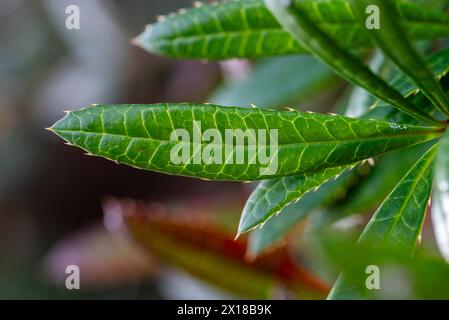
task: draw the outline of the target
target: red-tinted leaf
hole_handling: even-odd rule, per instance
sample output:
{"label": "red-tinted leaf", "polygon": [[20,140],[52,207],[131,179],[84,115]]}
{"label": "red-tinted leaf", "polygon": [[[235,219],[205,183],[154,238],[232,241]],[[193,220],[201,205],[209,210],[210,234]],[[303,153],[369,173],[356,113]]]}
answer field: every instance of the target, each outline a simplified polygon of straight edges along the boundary
{"label": "red-tinted leaf", "polygon": [[242,237],[234,241],[232,231],[228,232],[219,228],[210,214],[204,214],[194,206],[184,207],[183,213],[158,205],[147,205],[128,200],[117,202],[122,212],[125,222],[134,238],[145,246],[149,251],[168,263],[178,267],[196,276],[242,296],[255,297],[268,297],[273,288],[281,284],[295,291],[301,298],[322,297],[328,290],[328,286],[294,261],[285,246],[266,253],[253,260],[246,256],[247,238]]}

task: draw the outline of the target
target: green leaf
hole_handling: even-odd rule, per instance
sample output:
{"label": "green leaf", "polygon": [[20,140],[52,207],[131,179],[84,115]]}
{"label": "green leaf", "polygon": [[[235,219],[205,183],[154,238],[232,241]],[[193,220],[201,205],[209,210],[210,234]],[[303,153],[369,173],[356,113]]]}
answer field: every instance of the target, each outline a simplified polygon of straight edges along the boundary
{"label": "green leaf", "polygon": [[225,84],[216,91],[209,100],[213,103],[221,105],[236,106],[249,106],[252,104],[262,108],[270,108],[279,107],[293,103],[297,103],[302,102],[314,96],[325,89],[329,89],[330,85],[337,82],[334,73],[310,56],[287,56],[285,57],[274,58],[263,61],[256,65],[247,78],[239,81],[232,81]]}
{"label": "green leaf", "polygon": [[350,82],[365,89],[375,96],[388,102],[400,110],[415,118],[438,125],[443,126],[443,124],[420,110],[411,102],[403,97],[398,91],[391,87],[383,80],[375,74],[368,68],[355,56],[343,49],[318,27],[313,22],[306,11],[290,1],[274,0],[264,0],[267,6],[280,23],[298,42],[308,49],[311,53],[333,69],[337,73]]}
{"label": "green leaf", "polygon": [[[341,289],[338,299],[353,299],[357,297],[363,299],[400,300],[443,299],[449,299],[449,288],[445,279],[449,279],[449,264],[424,247],[419,247],[412,257],[398,248],[380,247],[374,248],[368,245],[358,244],[346,234],[334,234],[327,232],[322,234],[317,234],[319,243],[329,267],[335,266],[345,274],[348,286]],[[367,266],[379,266],[380,276],[379,282],[380,288],[376,290],[366,290],[366,284],[368,277],[374,273],[367,273]]]}
{"label": "green leaf", "polygon": [[[441,128],[408,126],[373,120],[361,120],[335,115],[326,115],[294,111],[285,112],[198,104],[157,104],[153,105],[98,105],[69,113],[50,129],[70,143],[98,156],[143,169],[179,175],[198,177],[206,179],[248,181],[286,176],[354,163],[399,148],[431,140],[441,135]],[[207,129],[214,129],[207,132],[213,136],[207,140],[202,137]],[[233,139],[240,135],[242,139]]]}
{"label": "green leaf", "polygon": [[[428,146],[426,144],[418,146],[404,149],[392,152],[375,161],[376,163],[369,176],[360,182],[357,188],[350,192],[344,201],[340,202],[335,206],[330,207],[315,213],[313,222],[314,224],[313,229],[319,229],[344,217],[351,214],[362,213],[366,212],[379,205],[386,196],[409,169]],[[346,112],[356,115],[366,109],[366,112],[360,116],[367,119],[376,119],[398,123],[419,124],[416,120],[392,107],[381,100],[377,100],[373,105],[367,107],[365,103],[360,111],[358,108],[348,108]],[[398,70],[394,73],[390,73],[389,80],[396,88],[401,88],[401,92],[416,103],[421,108],[430,112],[434,110],[432,105],[422,93],[416,87],[412,81]],[[443,50],[428,57],[427,60],[441,80],[442,86],[446,91],[449,87],[449,79],[445,76],[448,70],[449,64],[449,50]],[[356,91],[363,96],[369,95],[367,92],[365,95],[360,91]],[[368,97],[365,101],[370,101]]]}
{"label": "green leaf", "polygon": [[[262,0],[246,0],[203,5],[199,7],[181,11],[160,19],[161,21],[153,25],[149,25],[143,33],[136,39],[136,43],[151,52],[160,55],[177,58],[210,59],[225,59],[239,57],[255,58],[256,57],[304,53],[306,48],[296,43],[292,37],[282,29],[264,5]],[[338,43],[346,49],[353,49],[369,47],[373,45],[371,38],[366,36],[366,31],[357,22],[348,4],[348,0],[324,0],[318,2],[314,0],[295,0],[296,4],[306,11],[310,13],[311,19],[330,35]],[[449,18],[446,14],[411,3],[401,2],[399,8],[404,19],[403,23],[408,34],[411,39],[432,39],[449,36]]]}
{"label": "green leaf", "polygon": [[245,251],[247,244],[247,238],[234,239],[232,234],[218,224],[219,216],[229,214],[229,207],[222,203],[208,203],[206,211],[187,201],[183,207],[182,213],[174,206],[148,206],[129,199],[123,201],[117,201],[113,207],[114,213],[121,216],[130,235],[148,250],[151,255],[172,266],[178,268],[211,284],[234,293],[240,297],[253,298],[268,298],[272,295],[275,288],[279,289],[288,288],[302,298],[322,298],[329,290],[327,284],[319,279],[304,266],[294,261],[286,247],[281,246],[263,256],[251,260],[247,258]]}
{"label": "green leaf", "polygon": [[385,200],[376,212],[366,227],[360,238],[360,242],[367,242],[378,245],[387,245],[400,246],[406,252],[412,253],[414,249],[421,230],[427,208],[432,186],[432,174],[433,166],[437,144],[429,149],[417,162],[401,180],[395,188]]}
{"label": "green leaf", "polygon": [[[437,80],[441,81],[442,78],[446,76],[449,71],[449,49],[444,49],[426,57],[426,62],[430,67]],[[420,94],[420,90],[410,78],[398,70],[398,71],[391,74],[388,78],[388,83],[395,88],[405,97],[410,97]],[[376,109],[375,112],[382,114],[381,119],[386,119],[383,115],[390,113],[399,113],[392,110],[390,104],[382,100],[377,100],[367,109]],[[431,107],[424,111],[431,111]],[[407,123],[411,119],[407,116]],[[390,120],[395,118],[390,116]],[[384,108],[384,110],[379,110],[380,108]],[[400,117],[396,119],[399,120]]]}
{"label": "green leaf", "polygon": [[350,191],[346,198],[335,206],[331,208],[326,213],[327,218],[324,224],[328,224],[351,214],[361,214],[366,213],[380,205],[385,198],[427,149],[429,148],[428,143],[390,152],[379,159],[375,160],[375,164],[368,176],[361,180],[354,189]]}
{"label": "green leaf", "polygon": [[279,215],[273,216],[257,229],[255,229],[249,234],[248,254],[253,257],[258,255],[268,248],[277,243],[288,231],[296,226],[296,224],[304,219],[316,208],[326,202],[338,196],[341,189],[345,189],[352,179],[354,173],[352,169],[343,171],[337,179],[332,179],[320,185],[318,189],[305,194],[296,202],[285,207]]}
{"label": "green leaf", "polygon": [[297,175],[275,179],[270,179],[262,181],[253,192],[246,203],[241,216],[238,231],[239,235],[250,230],[255,227],[263,223],[281,211],[285,207],[294,201],[300,199],[304,194],[317,188],[329,179],[344,172],[344,168],[340,167],[335,167],[313,172],[307,172]]}
{"label": "green leaf", "polygon": [[[345,106],[344,114],[350,117],[359,117],[367,113],[370,107],[376,99],[376,98],[363,88],[359,87],[354,87]],[[381,73],[385,66],[386,62],[384,57],[381,52],[376,50],[375,54],[371,58],[368,65],[372,71],[377,74]]]}
{"label": "green leaf", "polygon": [[447,129],[439,143],[439,148],[435,162],[434,189],[432,197],[432,207],[431,214],[434,232],[438,247],[443,257],[449,262],[449,132]]}
{"label": "green leaf", "polygon": [[[363,115],[362,114],[361,118],[372,119],[377,119],[390,122],[411,125],[422,125],[423,122],[404,113],[395,108],[385,105],[387,106],[377,107],[371,109]],[[443,118],[441,114],[437,109],[436,110],[430,101],[420,92],[416,94],[407,98],[410,100],[422,110],[425,111],[439,119]]]}
{"label": "green leaf", "polygon": [[[423,123],[395,109],[390,106],[384,105],[380,105],[377,107],[371,108],[362,118],[376,119],[397,123],[404,123],[408,125],[419,125]],[[433,114],[436,118],[440,119],[444,119],[444,117],[439,110],[435,109],[431,102],[420,92],[407,98],[410,99],[422,110],[426,111],[430,114]],[[449,78],[446,74],[440,81],[442,86],[445,91],[449,90]]]}
{"label": "green leaf", "polygon": [[[386,247],[399,249],[405,254],[411,255],[415,248],[424,220],[427,209],[432,186],[433,165],[437,144],[428,150],[417,162],[401,180],[375,213],[359,238],[359,243],[365,244],[374,247]],[[365,294],[354,289],[348,282],[347,275],[342,274],[335,284],[329,296],[330,299],[355,298],[359,298]]]}
{"label": "green leaf", "polygon": [[408,76],[412,79],[421,90],[438,109],[449,116],[449,99],[442,89],[422,57],[409,41],[400,23],[400,16],[396,4],[390,0],[350,0],[353,10],[359,18],[361,25],[364,25],[367,18],[366,11],[367,7],[371,5],[377,6],[380,14],[380,21],[379,29],[374,28],[367,31],[373,37],[386,55]]}
{"label": "green leaf", "polygon": [[[378,206],[420,156],[428,148],[427,144],[399,150],[387,154],[375,161],[376,163],[368,177],[362,180],[346,198],[343,202],[339,202],[336,207],[332,206],[323,212],[313,212],[321,217],[314,227],[319,228],[350,214],[366,212]],[[311,192],[305,195],[296,203],[286,207],[279,215],[273,217],[264,223],[262,228],[251,231],[249,253],[256,255],[266,248],[272,245],[286,232],[298,222],[308,216],[309,212],[323,204],[319,200],[320,196],[324,198],[326,185],[340,181],[341,176],[337,181],[330,181],[323,185],[315,192]],[[389,119],[404,122],[410,122],[414,119],[398,111],[379,99],[374,105],[383,108],[371,110],[373,97],[363,89],[357,88],[352,95],[346,112],[353,116],[357,115],[366,118],[375,118],[381,120]],[[417,101],[422,98],[422,93],[418,92],[415,98],[410,96],[418,90],[412,81],[400,72],[391,73],[381,62],[381,55],[377,54],[372,60],[371,65],[380,72],[387,75],[390,82],[397,88],[401,88],[401,92]],[[449,50],[443,50],[430,56],[427,60],[439,78],[443,77],[447,72],[449,67]],[[430,111],[432,105],[424,107]]]}

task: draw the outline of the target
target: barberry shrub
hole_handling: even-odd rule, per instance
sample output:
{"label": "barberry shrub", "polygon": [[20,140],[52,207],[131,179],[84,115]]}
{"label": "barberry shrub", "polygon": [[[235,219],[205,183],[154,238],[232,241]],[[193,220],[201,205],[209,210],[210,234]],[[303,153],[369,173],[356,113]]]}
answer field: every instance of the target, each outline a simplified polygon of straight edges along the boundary
{"label": "barberry shrub", "polygon": [[[151,53],[177,59],[222,60],[236,58],[251,59],[292,55],[278,61],[273,71],[255,71],[251,84],[227,89],[237,91],[239,95],[253,95],[256,100],[271,91],[277,98],[268,97],[257,106],[224,106],[213,104],[96,105],[70,112],[50,129],[69,143],[96,155],[141,169],[213,180],[246,181],[261,180],[248,199],[241,216],[237,234],[250,232],[249,252],[255,256],[282,238],[291,227],[315,212],[315,208],[329,206],[342,192],[348,194],[321,223],[338,220],[350,214],[378,206],[357,243],[374,247],[397,248],[411,256],[417,244],[432,194],[431,211],[435,235],[442,255],[449,260],[449,134],[447,130],[449,114],[448,83],[446,74],[449,69],[449,47],[444,38],[449,36],[449,16],[445,13],[446,1],[421,2],[380,0],[247,0],[206,4],[196,3],[193,8],[162,17],[133,41]],[[322,95],[329,86],[330,70],[348,82],[353,90],[346,103],[331,115],[278,108],[273,104],[313,92]],[[354,287],[344,272],[331,290],[330,298],[361,298],[366,293],[362,285]],[[270,74],[282,69],[291,76],[271,79]],[[368,170],[359,184],[353,187],[362,170]],[[301,79],[300,84],[288,82],[290,78]],[[222,91],[216,98],[226,100]]]}

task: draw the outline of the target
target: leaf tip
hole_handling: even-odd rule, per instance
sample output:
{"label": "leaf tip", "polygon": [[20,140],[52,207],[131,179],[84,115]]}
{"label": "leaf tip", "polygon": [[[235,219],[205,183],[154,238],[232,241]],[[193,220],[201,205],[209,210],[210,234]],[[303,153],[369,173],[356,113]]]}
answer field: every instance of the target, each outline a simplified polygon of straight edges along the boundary
{"label": "leaf tip", "polygon": [[149,52],[155,52],[158,50],[156,50],[154,42],[158,40],[156,35],[156,38],[153,33],[153,25],[149,24],[148,23],[145,27],[144,31],[137,36],[130,39],[130,44],[133,45],[138,46]]}
{"label": "leaf tip", "polygon": [[[246,220],[241,218],[239,224],[237,232],[235,237],[234,240],[236,240],[243,234],[247,232],[251,229],[251,226],[247,226],[249,225],[244,221]],[[244,215],[243,213],[242,218]]]}

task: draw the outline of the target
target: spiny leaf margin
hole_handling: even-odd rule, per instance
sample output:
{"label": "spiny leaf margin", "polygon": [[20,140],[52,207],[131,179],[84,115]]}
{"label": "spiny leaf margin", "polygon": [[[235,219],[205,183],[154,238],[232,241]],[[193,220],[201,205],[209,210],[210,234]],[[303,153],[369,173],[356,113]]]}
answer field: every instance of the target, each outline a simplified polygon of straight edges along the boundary
{"label": "spiny leaf margin", "polygon": [[[363,120],[334,115],[326,115],[294,111],[288,112],[197,104],[157,104],[153,105],[99,105],[77,111],[70,112],[50,129],[71,144],[78,146],[92,154],[143,169],[173,174],[218,180],[244,181],[265,179],[291,175],[354,163],[399,148],[431,140],[441,135],[441,129],[432,127],[421,127],[400,125],[374,120]],[[169,138],[175,129],[184,129],[193,137],[194,121],[200,121],[203,125],[202,129],[217,129],[224,138],[226,130],[278,130],[278,144],[277,151],[278,167],[275,174],[265,174],[260,170],[267,167],[259,163],[253,164],[231,164],[224,161],[220,164],[185,164],[175,165],[170,160],[170,153],[175,145],[180,145],[179,141],[174,141]],[[191,152],[191,159],[201,146],[190,141],[186,143]],[[242,147],[247,158],[249,148],[246,142]],[[222,155],[226,155],[226,145],[221,144]]]}

